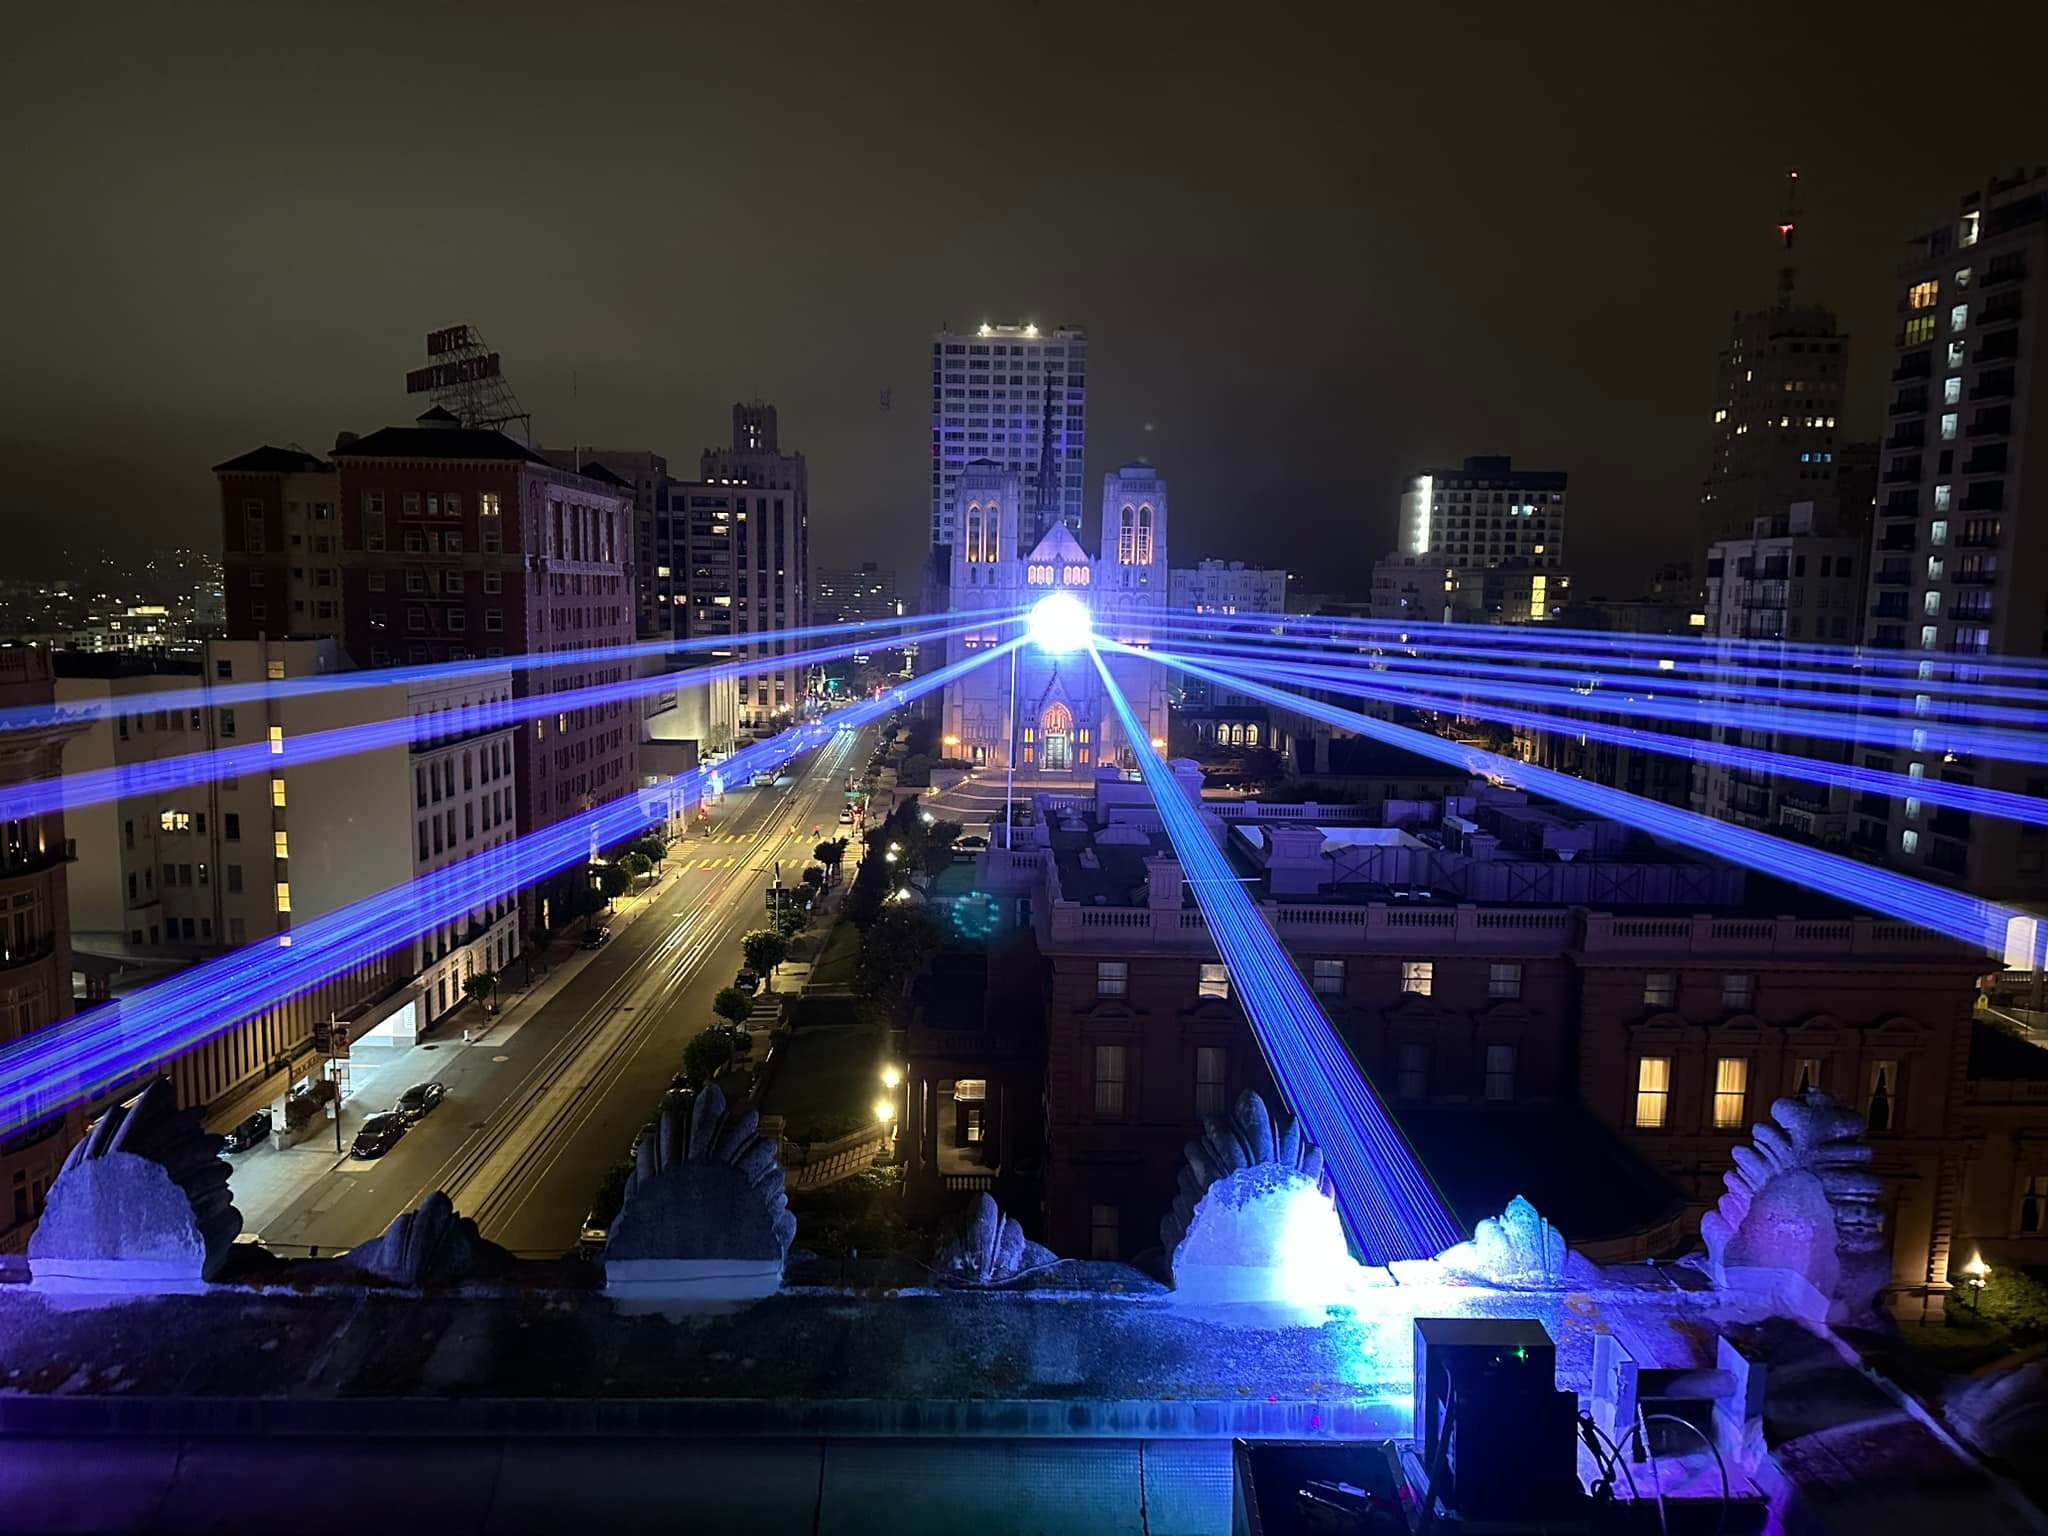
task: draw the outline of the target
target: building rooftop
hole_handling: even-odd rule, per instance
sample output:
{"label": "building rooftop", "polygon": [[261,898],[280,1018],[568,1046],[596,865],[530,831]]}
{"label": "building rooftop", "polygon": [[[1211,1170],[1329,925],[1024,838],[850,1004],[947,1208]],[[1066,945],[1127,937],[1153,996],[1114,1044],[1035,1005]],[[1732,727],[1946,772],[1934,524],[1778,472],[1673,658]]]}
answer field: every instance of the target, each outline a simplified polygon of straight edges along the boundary
{"label": "building rooftop", "polygon": [[313,472],[333,472],[333,465],[299,448],[265,445],[212,466],[215,474],[287,474]]}
{"label": "building rooftop", "polygon": [[557,469],[543,454],[496,429],[469,428],[438,423],[390,426],[337,445],[332,456],[338,459],[424,459],[527,463]]}

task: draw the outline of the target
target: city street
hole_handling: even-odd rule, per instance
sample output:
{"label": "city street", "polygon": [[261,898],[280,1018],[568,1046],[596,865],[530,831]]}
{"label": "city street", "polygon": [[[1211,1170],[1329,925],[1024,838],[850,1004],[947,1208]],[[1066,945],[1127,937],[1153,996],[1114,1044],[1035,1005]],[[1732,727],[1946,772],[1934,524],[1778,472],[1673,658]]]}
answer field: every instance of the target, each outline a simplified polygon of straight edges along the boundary
{"label": "city street", "polygon": [[[741,968],[740,937],[765,922],[763,894],[780,861],[783,884],[796,886],[817,840],[851,832],[837,823],[844,779],[863,764],[874,740],[871,732],[841,734],[798,761],[775,787],[729,787],[708,828],[675,845],[659,891],[617,921],[611,941],[564,964],[576,969],[564,982],[551,977],[469,1044],[454,1029],[383,1068],[350,1106],[349,1122],[388,1108],[411,1083],[433,1077],[448,1088],[443,1102],[375,1162],[340,1156],[319,1140],[281,1152],[262,1148],[236,1157],[236,1187],[247,1230],[282,1252],[336,1251],[375,1237],[398,1215],[438,1188],[491,1239],[524,1254],[570,1249],[605,1168],[622,1157],[678,1069],[684,1044],[714,1019],[710,1003]],[[280,1180],[265,1159],[306,1163],[317,1152],[316,1165]]]}

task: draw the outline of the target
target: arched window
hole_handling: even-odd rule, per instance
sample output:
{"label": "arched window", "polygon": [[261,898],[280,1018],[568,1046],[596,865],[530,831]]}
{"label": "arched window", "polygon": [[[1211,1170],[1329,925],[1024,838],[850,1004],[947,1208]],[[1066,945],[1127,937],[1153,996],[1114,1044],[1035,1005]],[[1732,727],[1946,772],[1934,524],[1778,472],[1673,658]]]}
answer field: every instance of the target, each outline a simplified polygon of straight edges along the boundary
{"label": "arched window", "polygon": [[1134,544],[1134,558],[1126,563],[1149,565],[1153,559],[1153,508],[1148,504],[1141,504],[1137,510]]}
{"label": "arched window", "polygon": [[981,559],[981,515],[979,503],[970,502],[966,509],[966,558],[969,563],[979,563]]}
{"label": "arched window", "polygon": [[1000,504],[992,502],[984,508],[984,562],[992,564],[997,562],[1000,556],[1000,539],[1001,517]]}
{"label": "arched window", "polygon": [[1259,727],[1255,724],[1251,724],[1246,727],[1245,745],[1256,748],[1259,744]]}
{"label": "arched window", "polygon": [[1120,510],[1119,521],[1118,562],[1127,565],[1134,563],[1136,546],[1137,521],[1135,508],[1127,503]]}

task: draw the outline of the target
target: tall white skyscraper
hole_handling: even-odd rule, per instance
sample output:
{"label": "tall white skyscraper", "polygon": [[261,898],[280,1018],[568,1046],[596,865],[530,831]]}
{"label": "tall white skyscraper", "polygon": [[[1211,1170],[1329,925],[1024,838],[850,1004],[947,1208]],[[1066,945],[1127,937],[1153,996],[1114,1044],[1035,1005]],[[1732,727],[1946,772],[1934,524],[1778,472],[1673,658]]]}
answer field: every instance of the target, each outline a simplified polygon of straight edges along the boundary
{"label": "tall white skyscraper", "polygon": [[[939,331],[932,340],[930,509],[932,545],[950,548],[955,541],[955,505],[962,469],[980,459],[1020,476],[1028,542],[1035,542],[1042,507],[1077,533],[1082,522],[1086,383],[1086,337],[1078,327],[1043,330],[1036,325],[983,325],[970,332]],[[1041,457],[1050,457],[1054,479],[1041,485]]]}

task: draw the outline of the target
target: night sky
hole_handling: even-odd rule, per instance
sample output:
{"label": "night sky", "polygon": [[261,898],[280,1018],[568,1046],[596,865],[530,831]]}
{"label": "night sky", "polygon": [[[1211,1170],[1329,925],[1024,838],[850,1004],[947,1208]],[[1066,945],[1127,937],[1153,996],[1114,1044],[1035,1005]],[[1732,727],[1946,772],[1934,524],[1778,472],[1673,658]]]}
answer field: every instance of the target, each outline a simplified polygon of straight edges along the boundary
{"label": "night sky", "polygon": [[1212,555],[1291,565],[1312,589],[1360,583],[1393,541],[1399,477],[1423,465],[1490,451],[1573,474],[1573,560],[1582,590],[1633,589],[1650,561],[1684,555],[1708,445],[1712,362],[1731,308],[1769,297],[1782,171],[1803,173],[1803,291],[1837,308],[1855,341],[1852,436],[1877,435],[1900,244],[1988,174],[2048,159],[2038,90],[2048,6],[1974,4],[1957,31],[1936,5],[1673,8],[1293,6],[846,6],[534,5],[27,7],[9,17],[0,286],[7,315],[0,379],[10,566],[50,559],[60,540],[217,541],[213,462],[266,440],[314,448],[416,413],[401,384],[429,328],[468,321],[498,350],[544,441],[662,449],[681,474],[727,430],[730,401],[758,394],[780,406],[783,443],[810,455],[815,564],[874,557],[910,571],[927,538],[928,333],[985,319],[1085,324],[1091,335],[1089,486],[1127,458],[1150,457],[1171,479],[1175,564]]}

